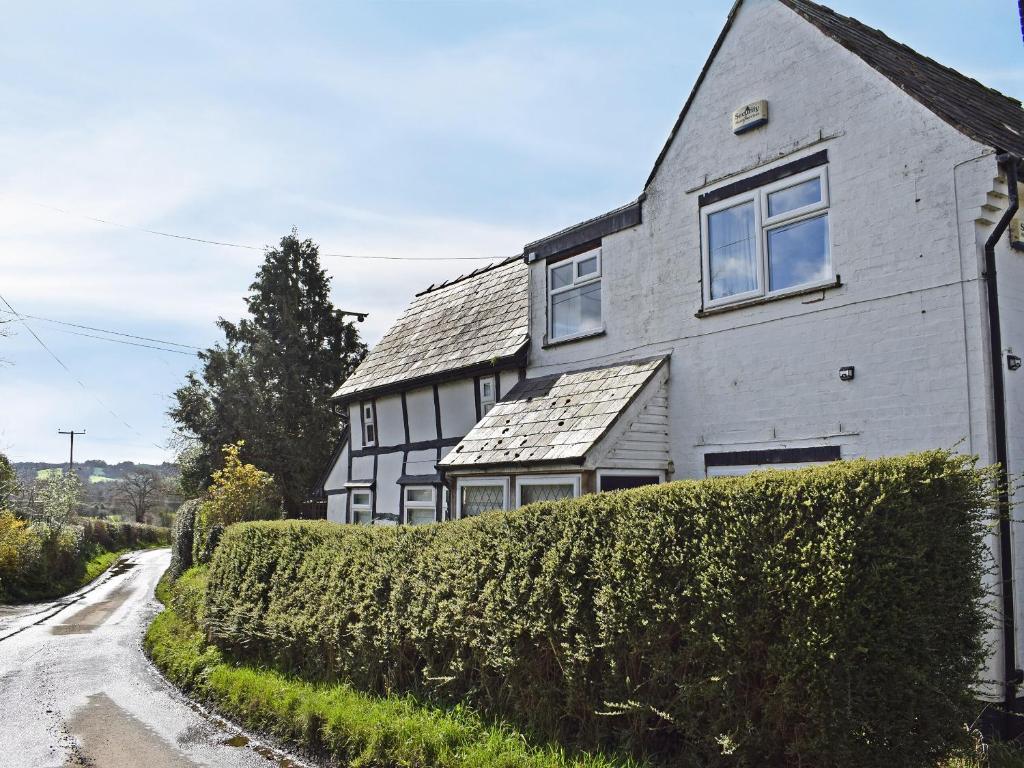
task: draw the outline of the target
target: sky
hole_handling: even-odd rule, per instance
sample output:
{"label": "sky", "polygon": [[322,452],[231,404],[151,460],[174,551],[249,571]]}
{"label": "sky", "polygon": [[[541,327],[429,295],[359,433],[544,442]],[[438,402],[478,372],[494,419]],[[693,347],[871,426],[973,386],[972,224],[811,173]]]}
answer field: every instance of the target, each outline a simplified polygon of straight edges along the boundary
{"label": "sky", "polygon": [[[0,450],[15,460],[65,461],[68,441],[57,429],[87,430],[76,442],[76,459],[171,461],[170,396],[197,361],[188,347],[206,348],[218,340],[216,318],[238,319],[264,247],[294,228],[320,244],[322,253],[413,257],[406,261],[324,257],[336,307],[370,314],[359,328],[368,344],[376,342],[418,289],[520,251],[525,243],[636,198],[723,23],[732,2],[544,2],[533,0],[358,2],[136,3],[20,3],[5,1],[0,41],[0,293],[18,313],[49,319],[7,323],[0,351]],[[1015,0],[834,0],[832,6],[1005,93],[1024,99],[1024,59]],[[90,338],[100,334],[51,319],[178,343],[181,354]],[[257,249],[217,246],[141,233],[140,228],[246,245]]]}

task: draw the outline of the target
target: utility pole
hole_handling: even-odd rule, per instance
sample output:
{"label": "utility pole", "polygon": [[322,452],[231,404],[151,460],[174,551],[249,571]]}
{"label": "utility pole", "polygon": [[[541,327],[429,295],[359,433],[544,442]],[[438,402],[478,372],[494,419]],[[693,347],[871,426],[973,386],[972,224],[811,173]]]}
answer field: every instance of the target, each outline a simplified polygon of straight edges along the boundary
{"label": "utility pole", "polygon": [[69,472],[69,474],[73,472],[73,462],[74,438],[76,434],[81,435],[86,434],[85,430],[79,431],[72,430],[65,431],[59,429],[57,434],[68,435],[70,438]]}

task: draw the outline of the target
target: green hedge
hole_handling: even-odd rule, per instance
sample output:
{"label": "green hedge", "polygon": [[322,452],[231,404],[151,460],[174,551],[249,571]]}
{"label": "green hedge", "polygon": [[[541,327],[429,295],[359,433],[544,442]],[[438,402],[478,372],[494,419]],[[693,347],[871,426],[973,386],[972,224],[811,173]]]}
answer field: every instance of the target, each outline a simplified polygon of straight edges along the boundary
{"label": "green hedge", "polygon": [[988,478],[967,460],[941,451],[893,459],[836,463],[822,468],[673,484],[544,504],[456,523],[413,528],[363,528],[321,523],[250,523],[229,527],[211,563],[204,619],[207,633],[220,648],[235,657],[326,680],[339,679],[371,692],[406,691],[441,702],[465,702],[486,713],[507,717],[538,734],[584,748],[621,748],[674,765],[908,766],[933,764],[959,736],[984,650],[983,570]]}
{"label": "green hedge", "polygon": [[193,565],[193,553],[196,519],[202,500],[197,498],[188,500],[181,504],[177,510],[171,532],[171,538],[172,558],[170,568],[171,578],[176,579]]}
{"label": "green hedge", "polygon": [[76,518],[74,523],[56,528],[19,519],[10,512],[0,512],[0,603],[48,599],[61,596],[78,589],[112,561],[103,555],[126,550],[168,545],[170,538],[170,529],[131,523],[112,523],[89,518]]}

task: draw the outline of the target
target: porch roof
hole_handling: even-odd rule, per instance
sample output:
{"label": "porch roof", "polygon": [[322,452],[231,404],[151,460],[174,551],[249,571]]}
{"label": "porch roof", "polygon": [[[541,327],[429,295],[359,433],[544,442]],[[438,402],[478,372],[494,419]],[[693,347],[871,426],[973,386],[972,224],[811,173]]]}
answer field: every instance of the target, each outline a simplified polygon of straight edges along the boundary
{"label": "porch roof", "polygon": [[515,385],[437,466],[448,471],[486,466],[552,463],[582,464],[590,451],[605,435],[666,362],[667,356],[527,379]]}

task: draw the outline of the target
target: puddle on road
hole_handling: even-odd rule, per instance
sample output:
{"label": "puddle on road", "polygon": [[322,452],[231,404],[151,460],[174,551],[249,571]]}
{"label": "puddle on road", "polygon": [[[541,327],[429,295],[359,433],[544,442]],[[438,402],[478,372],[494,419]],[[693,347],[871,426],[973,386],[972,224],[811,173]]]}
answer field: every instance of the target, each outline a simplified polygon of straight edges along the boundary
{"label": "puddle on road", "polygon": [[249,738],[243,734],[239,733],[234,736],[223,741],[222,744],[233,747],[248,747],[261,756],[269,761],[276,762],[279,768],[303,768],[300,764],[282,755],[278,752],[268,747],[258,744],[252,744]]}
{"label": "puddle on road", "polygon": [[111,577],[120,575],[136,567],[136,563],[126,560],[120,560],[111,567],[107,572]]}
{"label": "puddle on road", "polygon": [[51,627],[51,634],[56,635],[85,634],[91,632],[105,622],[132,595],[132,590],[122,586],[115,590],[109,597],[94,604],[87,606],[73,614],[60,624]]}
{"label": "puddle on road", "polygon": [[89,703],[80,709],[68,723],[69,730],[79,743],[65,764],[65,768],[137,768],[142,765],[148,768],[197,768],[195,764],[103,693],[88,697]]}

